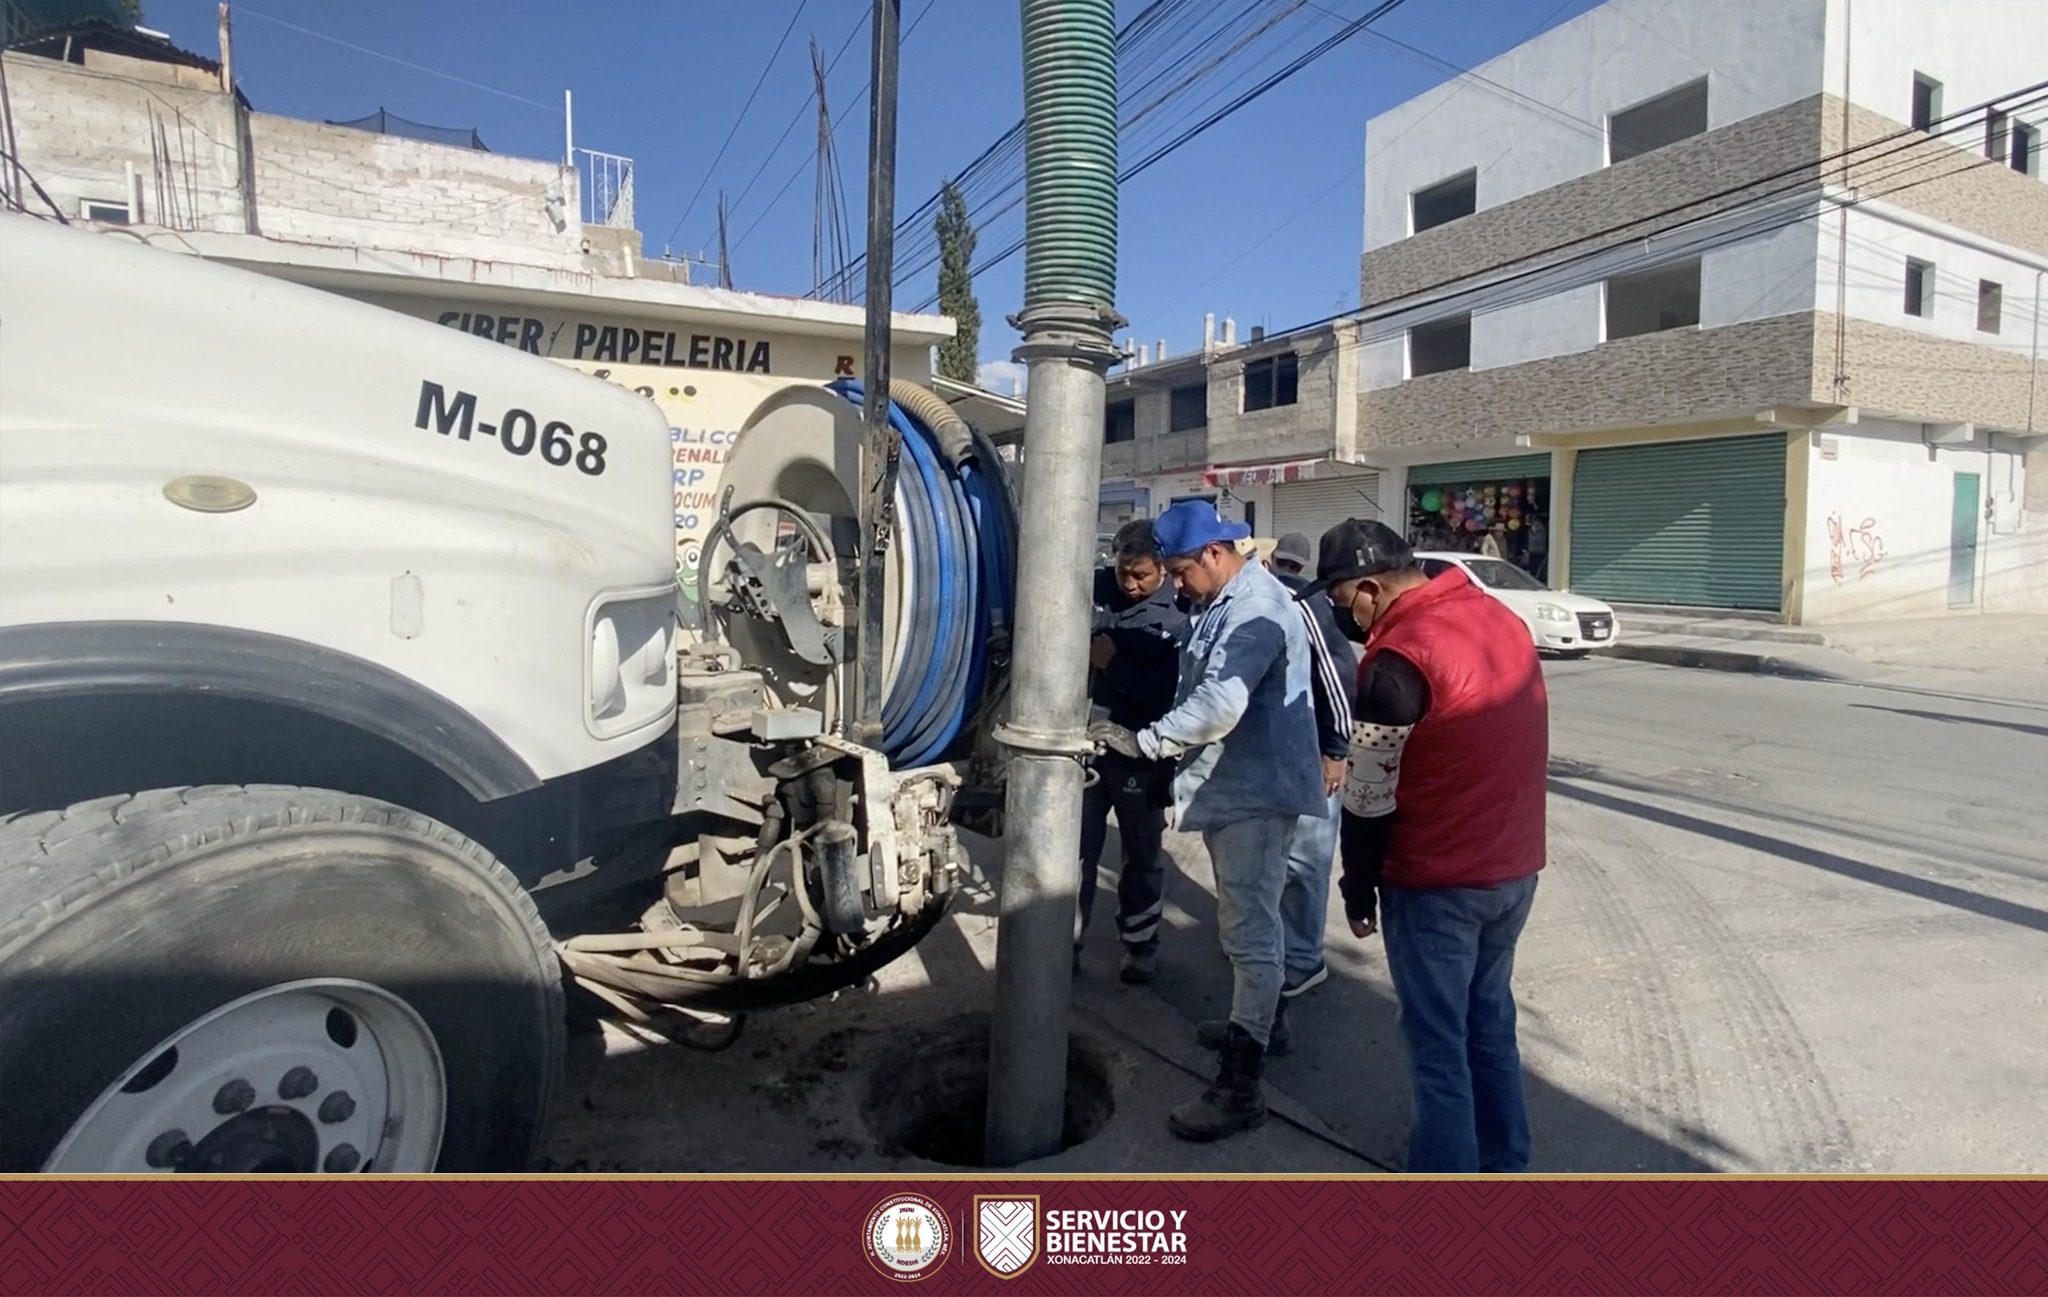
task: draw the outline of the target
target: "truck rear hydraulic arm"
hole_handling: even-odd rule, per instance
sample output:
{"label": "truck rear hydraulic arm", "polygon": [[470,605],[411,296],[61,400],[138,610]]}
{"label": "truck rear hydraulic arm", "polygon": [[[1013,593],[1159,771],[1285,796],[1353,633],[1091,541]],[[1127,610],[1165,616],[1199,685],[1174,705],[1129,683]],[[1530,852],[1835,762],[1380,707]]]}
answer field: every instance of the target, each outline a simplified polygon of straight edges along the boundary
{"label": "truck rear hydraulic arm", "polygon": [[963,858],[949,815],[959,776],[948,765],[895,772],[880,753],[822,732],[817,714],[773,706],[761,675],[699,660],[685,668],[675,750],[674,834],[660,898],[642,915],[639,932],[576,934],[558,943],[562,961],[576,981],[624,1016],[648,1022],[665,1008],[741,1012],[801,1000],[859,983],[915,942],[942,914]]}

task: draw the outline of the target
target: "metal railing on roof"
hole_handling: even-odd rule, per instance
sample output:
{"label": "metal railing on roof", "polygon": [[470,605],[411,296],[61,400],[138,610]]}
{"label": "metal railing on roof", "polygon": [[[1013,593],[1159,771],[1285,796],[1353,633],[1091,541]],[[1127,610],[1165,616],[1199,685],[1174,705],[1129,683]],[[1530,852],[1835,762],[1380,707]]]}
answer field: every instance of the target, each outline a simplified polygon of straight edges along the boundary
{"label": "metal railing on roof", "polygon": [[581,195],[581,220],[583,224],[628,229],[635,228],[634,203],[634,163],[631,158],[578,147],[575,152]]}

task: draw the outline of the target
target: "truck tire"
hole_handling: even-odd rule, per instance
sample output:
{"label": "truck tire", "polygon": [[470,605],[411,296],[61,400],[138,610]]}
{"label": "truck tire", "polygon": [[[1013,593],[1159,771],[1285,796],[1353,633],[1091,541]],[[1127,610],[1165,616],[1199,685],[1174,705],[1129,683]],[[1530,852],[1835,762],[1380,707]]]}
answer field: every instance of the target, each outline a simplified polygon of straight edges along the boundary
{"label": "truck tire", "polygon": [[561,975],[548,933],[527,894],[488,851],[444,825],[398,806],[337,792],[282,786],[153,789],[0,820],[0,1171],[477,1171],[526,1169],[542,1135],[565,1052]]}

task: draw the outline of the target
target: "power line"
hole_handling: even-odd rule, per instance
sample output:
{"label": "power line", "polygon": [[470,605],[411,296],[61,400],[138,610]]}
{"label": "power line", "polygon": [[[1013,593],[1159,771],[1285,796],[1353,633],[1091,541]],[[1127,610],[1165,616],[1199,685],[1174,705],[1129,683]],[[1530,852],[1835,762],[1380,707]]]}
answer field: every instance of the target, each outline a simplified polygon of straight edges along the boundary
{"label": "power line", "polygon": [[[1119,185],[1133,179],[1329,53],[1402,4],[1406,0],[1382,0],[1379,4],[1338,32],[1320,42],[1253,86],[1120,172],[1118,178]],[[1022,249],[1026,240],[1020,237],[996,255],[974,268],[976,275],[1001,263]],[[936,295],[919,304],[918,310],[928,309],[936,300]]]}
{"label": "power line", "polygon": [[[735,210],[743,203],[802,117],[815,101],[814,93],[800,104],[774,145],[763,154],[758,167],[731,206]],[[827,78],[831,74],[870,20],[870,16],[864,9],[827,66]]]}
{"label": "power line", "polygon": [[[1455,96],[1445,96],[1392,136],[1380,142],[1366,157],[1208,277],[1153,313],[1162,317],[1210,285],[1298,221],[1346,183],[1361,176],[1371,159],[1399,140],[1448,103]],[[1472,68],[1463,66],[1375,29],[1363,33],[1370,39],[1407,52],[1436,67],[1454,73],[1454,78],[1500,93],[1512,101],[1550,113],[1575,128],[1583,128],[1604,139],[1604,133],[1597,126],[1483,76]],[[1518,46],[1544,31],[1573,0],[1563,0],[1514,43]],[[1310,0],[1307,7],[1336,22],[1350,22],[1348,18]]]}
{"label": "power line", "polygon": [[[734,242],[734,248],[740,247],[788,192],[798,178],[803,174],[804,165],[801,161],[798,166],[747,228]],[[899,48],[905,44],[934,6],[937,0],[927,0],[924,5],[904,29],[899,40]],[[834,118],[831,126],[836,139],[836,128],[852,110],[872,89],[872,73],[861,90]]]}
{"label": "power line", "polygon": [[[797,5],[722,144],[664,244],[671,242],[694,207],[739,130],[801,15],[808,4],[808,0],[800,0]],[[724,225],[723,209],[721,209],[721,231]]]}
{"label": "power line", "polygon": [[[1363,29],[1361,24],[1370,23],[1399,5],[1402,0],[1389,0],[1359,19],[1348,23],[1346,29],[1297,56],[1277,72],[1267,75],[1251,88],[1228,101],[1225,106],[1191,127],[1183,127],[1162,145],[1157,146],[1135,163],[1123,169],[1119,176],[1120,182],[1130,179],[1273,88]],[[1001,251],[976,267],[976,271],[999,264],[1023,248],[1025,239],[1020,235]],[[1021,203],[1020,196],[1000,210],[1006,212]],[[936,299],[928,297],[918,309],[928,308]],[[920,272],[933,263],[928,260],[913,269]]]}
{"label": "power line", "polygon": [[1364,30],[1367,26],[1403,4],[1406,0],[1383,0],[1378,5],[1252,88],[1238,96],[1152,153],[1118,178],[1120,182],[1134,178],[1241,109],[1258,99]]}
{"label": "power line", "polygon": [[[1520,264],[1716,202],[1747,189],[1810,172],[1788,185],[1658,228],[1641,237],[1665,237],[1688,226],[1805,190],[1818,194],[1819,172],[1857,152],[1889,145],[1882,154],[1849,160],[1849,166],[1867,165],[1912,150],[1929,140],[1963,131],[1974,131],[1988,110],[2012,99],[2015,111],[2048,102],[2048,80],[2010,92],[1940,119],[1940,130],[1903,129],[1817,159],[1809,161],[1523,255],[1502,266]],[[1344,318],[1362,324],[1415,312],[1576,265],[1607,252],[1622,241],[1616,240],[1560,260],[1547,262],[1480,284],[1457,288],[1476,276],[1453,276],[1422,287],[1361,312],[1339,312],[1266,335],[1269,341],[1309,331]],[[1858,201],[1867,201],[1980,166],[1997,164],[1965,154],[1961,167],[1881,193],[1862,195]],[[1904,163],[1875,178],[1879,182],[1921,167],[1954,160],[1944,155]],[[1803,212],[1782,223],[1788,224],[1817,215]],[[1488,310],[1516,303],[1510,301],[1489,301]],[[1760,230],[1743,230],[1744,237],[1751,237]],[[1557,290],[1545,287],[1536,297]]]}
{"label": "power line", "polygon": [[360,45],[245,6],[237,6],[236,12],[375,58],[425,74],[550,112],[558,111],[557,107],[525,96]]}
{"label": "power line", "polygon": [[[1189,14],[1189,0],[1156,0],[1118,31],[1116,52],[1119,96],[1121,150],[1134,146],[1133,133],[1154,140],[1175,130],[1178,123],[1160,122],[1164,131],[1146,131],[1144,119],[1169,100],[1187,98],[1194,87],[1251,44],[1243,34],[1257,35],[1276,25],[1260,11],[1272,7],[1272,0],[1258,0],[1237,9],[1211,29],[1210,18],[1224,8],[1215,0]],[[1021,120],[951,180],[979,216],[977,232],[986,237],[995,221],[1021,207],[1023,182],[1023,125]],[[936,237],[926,226],[939,201],[937,192],[897,225],[899,284],[937,265]],[[1186,69],[1202,64],[1201,75],[1183,78],[1166,93],[1138,107],[1154,87],[1170,83]],[[1300,0],[1281,0],[1282,18],[1300,7]],[[1210,57],[1209,51],[1220,43],[1227,47],[1224,58]],[[862,265],[858,259],[849,266],[848,276],[858,274]],[[1198,99],[1196,112],[1215,96]],[[991,211],[990,203],[1005,200]]]}
{"label": "power line", "polygon": [[[1724,247],[1768,235],[1800,223],[1816,222],[1824,216],[1828,204],[1847,210],[1926,184],[1945,179],[1986,163],[1979,159],[1966,159],[1962,165],[1849,199],[1798,204],[1798,211],[1769,213],[1719,234],[1715,247]],[[1540,283],[1528,285],[1511,296],[1488,300],[1483,308],[1488,314],[1566,291],[1554,285]],[[1369,335],[1362,332],[1355,340],[1339,340],[1338,350],[1370,344],[1401,336],[1408,328],[1405,324],[1383,328]],[[1430,307],[1428,303],[1349,317],[1361,323],[1378,323]],[[1939,162],[1953,161],[1949,157],[1905,162],[1877,179],[1884,182]],[[1553,336],[1575,331],[1558,328],[1538,337]],[[1267,336],[1281,339],[1302,331],[1298,329]],[[1857,240],[1867,247],[1889,251],[1867,241]],[[1792,278],[1804,277],[1796,272]]]}
{"label": "power line", "polygon": [[[1164,32],[1161,57],[1183,39],[1200,30],[1205,16],[1186,17],[1183,13],[1191,0],[1155,0],[1117,31],[1115,46],[1120,106],[1130,97],[1141,50],[1150,53],[1154,37]],[[1024,126],[1021,117],[976,159],[948,180],[973,209],[984,209],[988,201],[1021,185]],[[943,193],[944,185],[896,223],[899,267],[927,251],[934,256],[908,271],[916,274],[936,263],[936,234],[927,227]],[[864,269],[864,256],[855,256],[838,287],[847,291]],[[1219,9],[1221,0],[1208,0],[1208,11]],[[895,278],[900,282],[906,275],[900,267]],[[990,219],[983,210],[983,226]]]}

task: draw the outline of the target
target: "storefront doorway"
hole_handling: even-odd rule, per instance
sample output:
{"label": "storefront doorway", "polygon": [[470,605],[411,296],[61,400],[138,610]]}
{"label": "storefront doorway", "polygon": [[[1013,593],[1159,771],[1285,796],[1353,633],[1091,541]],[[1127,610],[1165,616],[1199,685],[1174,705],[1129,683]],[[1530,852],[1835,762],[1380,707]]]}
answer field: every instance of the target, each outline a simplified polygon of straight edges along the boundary
{"label": "storefront doorway", "polygon": [[1409,471],[1406,498],[1407,535],[1413,548],[1424,551],[1484,553],[1504,559],[1541,581],[1548,581],[1551,463],[1548,453],[1414,466]]}

